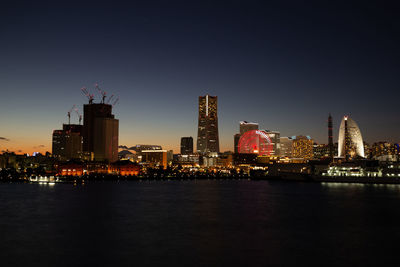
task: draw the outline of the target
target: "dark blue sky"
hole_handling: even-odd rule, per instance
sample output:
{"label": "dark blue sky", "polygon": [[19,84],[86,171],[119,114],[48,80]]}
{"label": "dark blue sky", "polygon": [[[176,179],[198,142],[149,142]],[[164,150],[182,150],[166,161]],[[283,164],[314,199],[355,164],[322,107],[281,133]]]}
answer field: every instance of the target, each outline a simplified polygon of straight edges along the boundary
{"label": "dark blue sky", "polygon": [[181,135],[197,137],[197,97],[208,93],[219,97],[220,142],[223,150],[233,150],[233,136],[238,130],[238,121],[245,120],[260,122],[261,128],[280,131],[283,136],[303,134],[312,136],[317,142],[325,143],[327,138],[326,120],[329,112],[333,114],[336,140],[338,126],[343,115],[349,115],[358,123],[366,142],[385,140],[398,142],[400,129],[398,108],[400,72],[400,32],[399,7],[390,2],[380,1],[376,3],[328,1],[236,1],[133,1],[129,4],[115,2],[21,2],[12,1],[4,3],[0,9],[0,89],[2,93],[0,100],[0,136],[11,140],[0,142],[0,147],[29,152],[35,150],[51,150],[51,132],[66,121],[66,114],[73,104],[81,105],[87,101],[80,91],[81,86],[92,87],[96,81],[110,94],[117,94],[121,101],[113,110],[120,122],[120,144],[131,145],[142,143],[160,144],[177,151]]}

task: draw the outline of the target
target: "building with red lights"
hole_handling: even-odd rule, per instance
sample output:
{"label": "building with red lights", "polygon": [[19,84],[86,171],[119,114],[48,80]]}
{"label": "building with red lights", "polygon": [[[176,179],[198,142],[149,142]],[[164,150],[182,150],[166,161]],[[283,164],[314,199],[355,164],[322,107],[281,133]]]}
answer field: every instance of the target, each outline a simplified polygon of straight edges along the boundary
{"label": "building with red lights", "polygon": [[58,175],[65,176],[82,176],[84,172],[84,167],[82,164],[74,163],[67,163],[63,164],[60,164],[58,167]]}
{"label": "building with red lights", "polygon": [[141,170],[140,166],[136,163],[134,163],[128,160],[124,160],[122,161],[118,161],[110,165],[110,173],[125,176],[136,176],[140,174],[140,170]]}

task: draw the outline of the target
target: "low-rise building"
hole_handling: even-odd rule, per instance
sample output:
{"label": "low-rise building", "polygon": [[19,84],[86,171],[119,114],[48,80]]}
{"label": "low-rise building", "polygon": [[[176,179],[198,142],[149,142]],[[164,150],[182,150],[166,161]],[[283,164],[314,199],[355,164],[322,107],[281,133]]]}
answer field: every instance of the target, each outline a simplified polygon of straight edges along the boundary
{"label": "low-rise building", "polygon": [[156,167],[161,167],[161,166],[165,169],[166,169],[168,165],[167,158],[167,150],[143,150],[142,152],[141,150],[142,158],[142,163],[143,163],[148,166],[153,168]]}

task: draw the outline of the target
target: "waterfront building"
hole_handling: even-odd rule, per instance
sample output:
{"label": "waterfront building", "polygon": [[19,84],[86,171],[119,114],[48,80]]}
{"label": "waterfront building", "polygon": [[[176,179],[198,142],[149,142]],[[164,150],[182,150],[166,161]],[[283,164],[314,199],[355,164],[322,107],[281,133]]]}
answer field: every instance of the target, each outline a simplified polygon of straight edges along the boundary
{"label": "waterfront building", "polygon": [[118,144],[119,126],[119,122],[112,113],[112,105],[101,103],[91,103],[84,105],[84,115],[83,138],[83,152],[93,152],[95,161],[101,161],[114,162],[118,160]]}
{"label": "waterfront building", "polygon": [[181,154],[184,155],[189,155],[193,154],[193,138],[191,137],[182,137],[181,140]]}
{"label": "waterfront building", "polygon": [[82,176],[84,173],[84,168],[83,164],[80,163],[68,162],[67,163],[61,164],[58,167],[58,175],[65,176]]}
{"label": "waterfront building", "polygon": [[128,160],[121,160],[116,162],[115,162],[110,165],[110,173],[113,174],[125,176],[135,176],[139,175],[140,171],[140,166],[136,163],[134,163]]}
{"label": "waterfront building", "polygon": [[198,127],[197,148],[197,152],[202,154],[206,154],[212,152],[219,153],[219,138],[218,129],[217,100],[217,96],[211,96],[207,94],[206,96],[199,96],[199,104]]}
{"label": "waterfront building", "polygon": [[293,137],[293,152],[292,157],[295,158],[301,158],[307,160],[309,160],[313,158],[313,140],[308,136],[300,136],[302,135]]}
{"label": "waterfront building", "polygon": [[365,158],[364,150],[364,146],[362,137],[361,132],[358,126],[354,120],[347,116],[344,116],[340,125],[339,133],[338,148],[338,157],[342,158],[346,158],[348,160],[360,157]]}

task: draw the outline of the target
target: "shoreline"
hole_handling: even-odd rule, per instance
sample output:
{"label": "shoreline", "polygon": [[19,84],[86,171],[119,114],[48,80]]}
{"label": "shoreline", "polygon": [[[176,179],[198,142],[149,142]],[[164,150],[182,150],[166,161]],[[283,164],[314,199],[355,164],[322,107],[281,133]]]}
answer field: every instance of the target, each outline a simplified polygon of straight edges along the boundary
{"label": "shoreline", "polygon": [[217,180],[240,180],[263,181],[301,182],[312,183],[350,183],[373,184],[400,184],[400,179],[397,177],[359,177],[337,176],[328,177],[326,176],[318,176],[306,174],[286,174],[278,176],[270,176],[266,175],[260,176],[249,176],[245,175],[239,176],[212,176],[208,175],[200,176],[129,176],[107,175],[73,177],[62,177],[58,176],[50,178],[44,177],[35,180],[27,178],[17,179],[0,179],[0,182],[7,183],[35,183],[44,184],[51,183],[49,184],[62,183],[84,184],[87,182],[121,181],[172,181]]}

